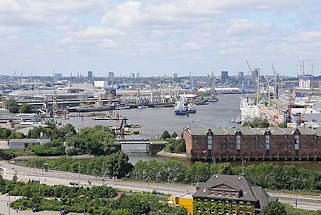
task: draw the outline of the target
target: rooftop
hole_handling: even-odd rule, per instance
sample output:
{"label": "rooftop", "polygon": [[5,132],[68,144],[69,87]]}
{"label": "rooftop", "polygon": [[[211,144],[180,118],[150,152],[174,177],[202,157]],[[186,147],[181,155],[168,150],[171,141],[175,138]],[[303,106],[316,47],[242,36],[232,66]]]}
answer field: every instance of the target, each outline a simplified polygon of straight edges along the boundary
{"label": "rooftop", "polygon": [[[198,183],[199,190],[192,196],[195,197],[202,197],[232,199],[236,199],[246,201],[259,202],[260,208],[262,208],[268,204],[272,199],[262,188],[257,186],[253,186],[246,178],[234,175],[214,175],[204,183]],[[234,191],[242,191],[242,196],[238,197],[229,197],[223,196],[217,197],[209,194],[209,190],[213,190],[222,185],[224,185]]]}

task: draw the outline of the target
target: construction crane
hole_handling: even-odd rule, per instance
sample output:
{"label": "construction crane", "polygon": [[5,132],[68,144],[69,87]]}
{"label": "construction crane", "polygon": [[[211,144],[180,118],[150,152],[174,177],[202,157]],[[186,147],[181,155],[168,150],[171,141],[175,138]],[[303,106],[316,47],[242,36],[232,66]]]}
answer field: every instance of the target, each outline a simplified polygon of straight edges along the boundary
{"label": "construction crane", "polygon": [[267,83],[267,96],[269,103],[269,107],[271,104],[270,89],[270,81],[272,81],[268,79],[266,75],[263,75],[263,76],[265,79]]}
{"label": "construction crane", "polygon": [[[258,68],[256,69],[257,73],[257,77],[254,78],[256,78],[257,86],[257,100],[260,96],[260,69]],[[246,62],[250,71],[251,72],[256,70],[252,70],[251,65],[250,67],[249,63],[247,59],[245,59]]]}
{"label": "construction crane", "polygon": [[276,71],[273,64],[272,65],[273,76],[274,86],[274,98],[278,99],[278,91],[277,93],[278,89],[277,78]]}
{"label": "construction crane", "polygon": [[313,94],[312,92],[309,96],[308,100],[304,108],[303,112],[300,117],[299,122],[299,124],[300,126],[303,121],[305,113],[306,115],[307,108],[308,108],[313,95]]}

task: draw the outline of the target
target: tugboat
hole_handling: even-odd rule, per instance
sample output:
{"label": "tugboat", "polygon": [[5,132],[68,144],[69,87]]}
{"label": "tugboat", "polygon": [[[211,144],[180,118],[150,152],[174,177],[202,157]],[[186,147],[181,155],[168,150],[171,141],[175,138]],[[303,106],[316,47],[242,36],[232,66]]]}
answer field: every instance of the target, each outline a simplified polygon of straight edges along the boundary
{"label": "tugboat", "polygon": [[218,102],[219,100],[215,95],[214,93],[207,101],[210,102]]}
{"label": "tugboat", "polygon": [[192,104],[188,104],[187,109],[188,113],[196,113],[196,106]]}
{"label": "tugboat", "polygon": [[178,115],[186,115],[187,111],[183,101],[178,101],[176,106],[175,109],[175,114]]}

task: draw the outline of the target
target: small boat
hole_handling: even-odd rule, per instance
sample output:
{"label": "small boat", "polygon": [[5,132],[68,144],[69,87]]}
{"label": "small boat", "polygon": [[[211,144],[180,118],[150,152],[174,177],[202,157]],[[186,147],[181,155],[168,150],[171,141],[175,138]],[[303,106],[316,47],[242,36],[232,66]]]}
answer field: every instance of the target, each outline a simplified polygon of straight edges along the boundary
{"label": "small boat", "polygon": [[93,120],[111,120],[113,119],[107,116],[98,116],[96,117],[92,117]]}
{"label": "small boat", "polygon": [[137,131],[133,131],[128,128],[125,128],[123,132],[124,132],[124,135],[137,135],[142,133],[142,131],[141,130]]}
{"label": "small boat", "polygon": [[120,106],[115,106],[115,110],[120,110],[129,109],[132,108],[128,105],[123,105],[125,106],[122,105],[118,105]]}
{"label": "small boat", "polygon": [[196,113],[196,106],[192,104],[189,104],[187,107],[188,114],[189,113]]}
{"label": "small boat", "polygon": [[211,102],[217,102],[220,100],[214,95],[213,95],[206,101]]}
{"label": "small boat", "polygon": [[197,105],[209,105],[209,102],[202,101],[204,102],[200,102],[194,103]]}
{"label": "small boat", "polygon": [[123,127],[134,128],[140,128],[143,126],[140,124],[128,124]]}
{"label": "small boat", "polygon": [[136,108],[140,109],[144,109],[149,107],[145,105],[144,105],[140,105]]}

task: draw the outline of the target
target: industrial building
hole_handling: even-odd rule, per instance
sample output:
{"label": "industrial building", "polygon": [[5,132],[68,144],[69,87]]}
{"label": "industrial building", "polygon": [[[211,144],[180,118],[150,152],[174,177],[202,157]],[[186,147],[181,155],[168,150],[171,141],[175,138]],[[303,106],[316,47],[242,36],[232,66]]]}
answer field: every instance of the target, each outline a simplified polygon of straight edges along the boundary
{"label": "industrial building", "polygon": [[189,158],[193,160],[240,160],[243,158],[251,160],[317,160],[321,159],[321,129],[314,130],[306,128],[281,128],[277,127],[265,128],[253,128],[249,127],[235,128],[228,128],[219,127],[210,129],[196,128],[184,128],[184,137],[186,144],[186,151]]}

